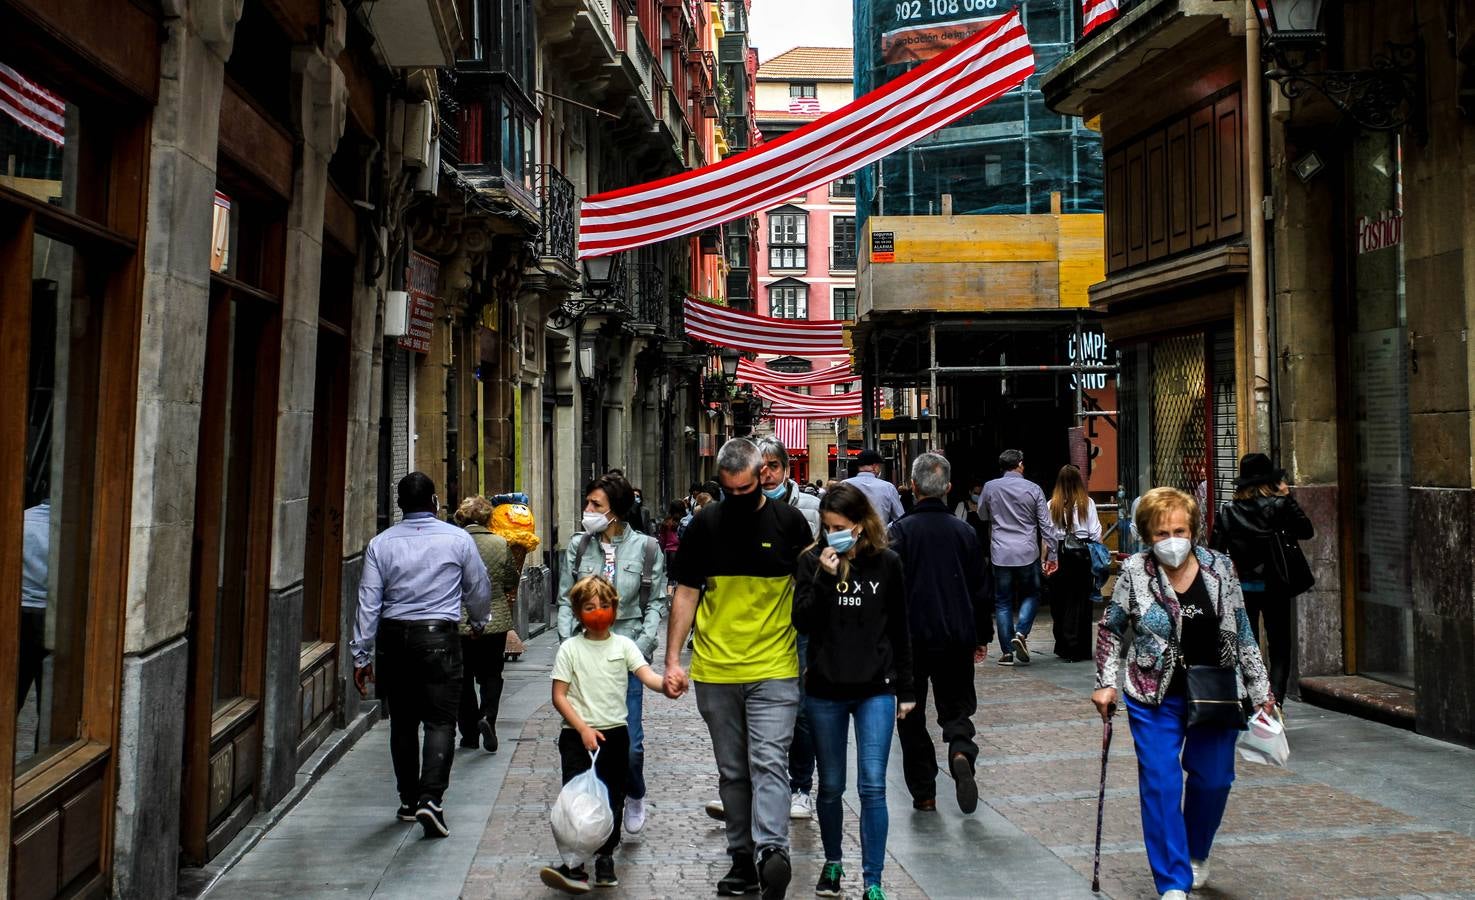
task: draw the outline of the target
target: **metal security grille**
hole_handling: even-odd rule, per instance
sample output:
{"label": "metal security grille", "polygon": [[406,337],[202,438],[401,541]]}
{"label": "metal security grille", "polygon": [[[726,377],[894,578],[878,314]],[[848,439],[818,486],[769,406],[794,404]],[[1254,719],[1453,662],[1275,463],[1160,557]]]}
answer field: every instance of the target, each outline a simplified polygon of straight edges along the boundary
{"label": "metal security grille", "polygon": [[1214,438],[1213,463],[1213,495],[1208,513],[1211,519],[1217,506],[1232,498],[1239,457],[1237,389],[1234,331],[1230,328],[1219,328],[1212,333],[1213,434]]}
{"label": "metal security grille", "polygon": [[1155,344],[1152,349],[1152,453],[1154,486],[1176,487],[1195,495],[1203,504],[1207,494],[1207,399],[1205,391],[1205,335],[1200,332],[1171,338]]}

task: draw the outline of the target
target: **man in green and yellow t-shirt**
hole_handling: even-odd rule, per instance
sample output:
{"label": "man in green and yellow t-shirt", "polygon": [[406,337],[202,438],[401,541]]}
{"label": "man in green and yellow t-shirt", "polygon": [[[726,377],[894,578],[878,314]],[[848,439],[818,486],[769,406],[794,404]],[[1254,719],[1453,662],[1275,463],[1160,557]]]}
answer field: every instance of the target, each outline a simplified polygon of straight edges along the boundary
{"label": "man in green and yellow t-shirt", "polygon": [[725,496],[691,521],[675,560],[676,593],[670,615],[666,663],[666,693],[675,698],[686,690],[687,676],[679,657],[695,618],[697,629],[689,676],[695,684],[698,708],[709,729],[718,769],[732,868],[716,887],[719,895],[734,896],[760,889],[765,900],[784,897],[790,879],[788,750],[801,697],[795,632],[792,626],[793,575],[799,553],[814,540],[803,514],[787,503],[769,502],[759,487],[764,458],[754,442],[740,438],[726,442],[717,456],[718,478]]}

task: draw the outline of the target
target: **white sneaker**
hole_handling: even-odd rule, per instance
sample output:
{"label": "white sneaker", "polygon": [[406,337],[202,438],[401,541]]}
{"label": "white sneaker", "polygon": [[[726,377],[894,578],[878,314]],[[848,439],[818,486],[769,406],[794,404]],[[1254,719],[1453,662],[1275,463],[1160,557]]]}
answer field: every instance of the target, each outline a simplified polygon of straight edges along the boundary
{"label": "white sneaker", "polygon": [[1192,889],[1196,891],[1204,887],[1209,877],[1209,862],[1206,858],[1205,860],[1191,860],[1192,880]]}
{"label": "white sneaker", "polygon": [[625,802],[623,819],[624,831],[630,835],[638,835],[646,825],[647,818],[646,805],[644,799],[627,798]]}
{"label": "white sneaker", "polygon": [[713,819],[720,821],[726,821],[725,809],[722,801],[720,799],[709,801],[704,808],[707,815]]}
{"label": "white sneaker", "polygon": [[1161,894],[1161,900],[1187,900],[1187,893],[1181,890],[1171,890]]}
{"label": "white sneaker", "polygon": [[790,819],[810,819],[813,814],[813,802],[809,793],[802,792],[793,792],[791,798]]}

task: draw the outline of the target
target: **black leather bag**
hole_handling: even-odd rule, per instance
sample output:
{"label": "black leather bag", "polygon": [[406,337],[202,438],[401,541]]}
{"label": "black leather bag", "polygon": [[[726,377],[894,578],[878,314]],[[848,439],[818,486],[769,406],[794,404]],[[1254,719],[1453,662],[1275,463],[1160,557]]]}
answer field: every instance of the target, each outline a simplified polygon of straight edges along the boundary
{"label": "black leather bag", "polygon": [[1273,573],[1285,594],[1289,596],[1298,595],[1310,589],[1316,582],[1308,562],[1298,542],[1281,532],[1276,532],[1271,542],[1271,560]]}
{"label": "black leather bag", "polygon": [[1237,670],[1231,667],[1190,665],[1186,668],[1186,679],[1189,710],[1188,727],[1200,726],[1246,730],[1248,719],[1243,703],[1238,697],[1237,684]]}

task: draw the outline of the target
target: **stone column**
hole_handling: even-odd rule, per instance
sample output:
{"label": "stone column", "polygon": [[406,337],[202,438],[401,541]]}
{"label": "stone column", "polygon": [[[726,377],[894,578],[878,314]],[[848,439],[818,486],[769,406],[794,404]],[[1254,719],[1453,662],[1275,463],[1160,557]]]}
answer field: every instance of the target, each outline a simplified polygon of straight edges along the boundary
{"label": "stone column", "polygon": [[212,201],[215,188],[219,116],[224,74],[244,0],[165,0],[160,84],[151,137],[148,210],[143,260],[144,275],[124,643],[111,894],[120,897],[163,897],[175,894],[179,835],[179,817],[189,653],[187,639],[198,439],[209,292]]}
{"label": "stone column", "polygon": [[292,788],[298,763],[296,749],[300,730],[299,667],[307,509],[308,505],[325,196],[328,184],[327,165],[345,128],[348,94],[342,72],[333,60],[342,49],[345,20],[341,7],[331,5],[323,47],[299,46],[292,51],[294,115],[303,140],[288,209],[281,334],[270,582],[267,616],[260,808],[270,808]]}

